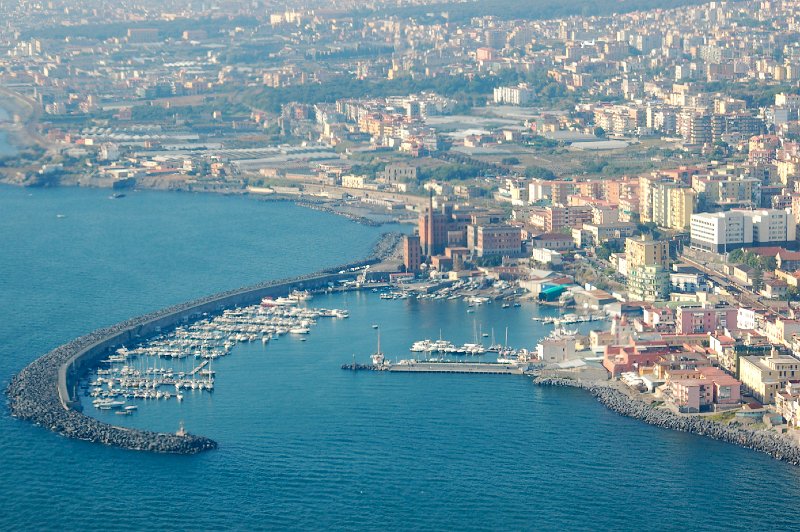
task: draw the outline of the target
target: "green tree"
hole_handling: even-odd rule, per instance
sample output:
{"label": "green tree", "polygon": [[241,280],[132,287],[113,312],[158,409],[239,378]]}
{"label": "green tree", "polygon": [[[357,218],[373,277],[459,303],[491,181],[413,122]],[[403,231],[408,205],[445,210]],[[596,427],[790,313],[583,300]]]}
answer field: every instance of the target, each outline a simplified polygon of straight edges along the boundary
{"label": "green tree", "polygon": [[756,269],[753,275],[752,282],[752,287],[753,291],[757,292],[763,288],[763,272],[760,268],[756,268]]}
{"label": "green tree", "polygon": [[732,251],[728,254],[728,259],[729,263],[738,264],[744,261],[744,254],[745,252],[741,249],[737,249]]}
{"label": "green tree", "polygon": [[777,267],[777,262],[775,257],[761,257],[760,264],[763,269],[767,271],[774,271]]}
{"label": "green tree", "polygon": [[529,178],[535,178],[547,180],[553,180],[558,177],[550,170],[542,167],[534,166],[527,167],[525,172],[525,176]]}

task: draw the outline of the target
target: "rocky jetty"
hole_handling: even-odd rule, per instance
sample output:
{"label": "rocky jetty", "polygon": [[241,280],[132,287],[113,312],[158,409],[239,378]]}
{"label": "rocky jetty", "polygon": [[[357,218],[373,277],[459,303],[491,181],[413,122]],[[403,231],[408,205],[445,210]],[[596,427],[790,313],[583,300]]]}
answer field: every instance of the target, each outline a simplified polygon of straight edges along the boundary
{"label": "rocky jetty", "polygon": [[191,454],[217,448],[217,442],[201,436],[151,432],[110,425],[85,415],[71,407],[72,402],[68,392],[70,378],[74,379],[73,365],[95,346],[102,342],[122,338],[126,333],[135,332],[153,321],[173,317],[177,320],[194,312],[204,305],[225,300],[233,296],[252,299],[264,289],[271,288],[290,290],[306,282],[345,272],[352,272],[358,268],[375,263],[395,249],[399,238],[396,234],[386,234],[379,240],[370,256],[362,261],[331,267],[319,272],[290,279],[265,282],[216,294],[170,307],[125,321],[93,332],[60,346],[34,361],[13,378],[6,390],[12,416],[32,422],[65,436],[129,449],[164,453]]}
{"label": "rocky jetty", "polygon": [[77,352],[109,334],[113,334],[117,326],[96,331],[57,348],[36,360],[14,377],[7,389],[11,414],[18,418],[28,420],[65,436],[130,449],[164,453],[191,454],[217,448],[217,443],[209,438],[188,434],[181,436],[174,434],[150,432],[109,425],[72,409],[65,408],[60,401],[57,385],[59,368]]}
{"label": "rocky jetty", "polygon": [[544,386],[564,386],[584,389],[593,395],[600,403],[619,414],[640,420],[659,427],[705,436],[765,453],[777,459],[796,465],[800,465],[800,446],[790,439],[772,431],[756,430],[733,424],[722,424],[697,415],[681,415],[631,397],[605,383],[589,382],[571,379],[551,377],[536,377],[534,383]]}

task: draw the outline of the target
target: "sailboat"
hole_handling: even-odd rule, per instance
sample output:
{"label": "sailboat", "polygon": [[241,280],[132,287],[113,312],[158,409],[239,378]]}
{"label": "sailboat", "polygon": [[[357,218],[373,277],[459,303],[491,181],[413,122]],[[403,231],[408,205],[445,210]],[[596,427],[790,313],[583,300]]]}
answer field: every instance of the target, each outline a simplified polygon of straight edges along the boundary
{"label": "sailboat", "polygon": [[374,366],[381,366],[385,364],[385,357],[381,350],[380,341],[380,331],[378,328],[377,343],[377,349],[375,353],[371,357],[372,362]]}
{"label": "sailboat", "polygon": [[488,351],[493,352],[499,352],[502,350],[503,346],[500,344],[496,343],[495,339],[494,328],[492,328],[491,331],[491,343],[489,349],[488,347]]}

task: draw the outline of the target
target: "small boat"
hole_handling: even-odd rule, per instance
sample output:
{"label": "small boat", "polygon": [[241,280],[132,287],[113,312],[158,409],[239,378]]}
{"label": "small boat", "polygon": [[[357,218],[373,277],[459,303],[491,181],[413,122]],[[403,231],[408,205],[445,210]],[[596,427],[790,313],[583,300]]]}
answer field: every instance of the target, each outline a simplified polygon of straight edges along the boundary
{"label": "small boat", "polygon": [[373,324],[372,327],[374,329],[378,329],[379,326],[377,324]]}
{"label": "small boat", "polygon": [[56,218],[61,219],[66,217],[66,215],[62,214],[58,214],[57,213]]}
{"label": "small boat", "polygon": [[134,405],[127,405],[129,406],[125,406],[124,409],[126,411],[133,411],[138,410],[138,406]]}
{"label": "small boat", "polygon": [[126,197],[126,194],[122,193],[115,193],[111,195],[110,194],[109,199],[117,199]]}

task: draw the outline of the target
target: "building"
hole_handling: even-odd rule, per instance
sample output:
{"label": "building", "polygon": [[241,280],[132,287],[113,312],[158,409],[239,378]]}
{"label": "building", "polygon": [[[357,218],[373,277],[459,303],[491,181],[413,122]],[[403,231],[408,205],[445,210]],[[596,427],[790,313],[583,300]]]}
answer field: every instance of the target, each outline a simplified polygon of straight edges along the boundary
{"label": "building", "polygon": [[441,206],[441,209],[434,209],[433,204],[431,199],[430,205],[419,217],[418,223],[421,249],[424,256],[429,257],[443,253],[444,249],[447,245],[448,241],[448,232],[450,221],[452,218],[452,207],[448,205]]}
{"label": "building", "polygon": [[631,268],[629,264],[628,279],[628,294],[630,299],[634,301],[656,301],[668,299],[671,287],[669,273],[665,268],[655,265],[648,265]]}
{"label": "building", "polygon": [[678,307],[676,311],[676,332],[679,334],[689,334],[706,333],[735,327],[737,322],[738,312],[738,308],[723,304],[715,305],[706,304],[700,307]]}
{"label": "building", "polygon": [[794,217],[787,211],[778,209],[762,209],[753,211],[743,210],[734,210],[725,212],[696,214],[691,217],[690,235],[692,248],[719,253],[725,253],[738,248],[748,247],[781,246],[795,248],[796,229]]}
{"label": "building", "polygon": [[575,245],[573,240],[570,236],[560,233],[544,233],[531,238],[530,243],[532,248],[544,248],[556,251],[566,251],[574,249]]}
{"label": "building", "polygon": [[652,240],[643,236],[639,238],[626,238],[625,251],[628,263],[629,270],[638,266],[657,265],[667,269],[669,262],[669,257],[668,242]]}
{"label": "building", "polygon": [[691,217],[694,213],[696,202],[696,193],[687,184],[672,182],[658,182],[652,188],[652,192],[649,199],[651,203],[647,210],[650,214],[650,221],[662,227],[671,229],[684,230],[690,226]]}
{"label": "building", "polygon": [[745,391],[764,404],[770,404],[774,402],[777,394],[786,387],[789,381],[800,379],[800,360],[791,356],[779,355],[774,346],[769,356],[746,356],[740,357],[739,375]]}
{"label": "building", "polygon": [[531,251],[531,258],[535,261],[544,264],[551,264],[555,266],[562,264],[562,255],[560,252],[544,248],[533,248]]}
{"label": "building", "polygon": [[547,232],[556,232],[566,228],[576,228],[593,221],[593,210],[591,206],[585,205],[576,205],[562,206],[558,205],[543,208],[535,209],[531,212],[530,220],[530,224]]}
{"label": "building", "polygon": [[417,235],[405,235],[403,241],[403,251],[404,265],[407,272],[416,272],[420,271],[422,261],[420,241],[420,237]]}
{"label": "building", "polygon": [[494,102],[498,104],[525,105],[531,103],[535,93],[527,84],[522,83],[516,86],[502,87],[496,87],[493,92]]}
{"label": "building", "polygon": [[564,332],[557,330],[547,337],[542,339],[537,346],[537,354],[539,359],[545,363],[558,363],[568,361],[577,358],[575,346],[576,342],[575,336]]}
{"label": "building", "polygon": [[412,182],[417,180],[417,169],[416,167],[403,164],[390,164],[385,167],[383,174],[384,180],[388,183],[392,184],[397,183]]}
{"label": "building", "polygon": [[667,299],[670,289],[670,278],[668,270],[669,258],[668,243],[664,241],[656,241],[643,236],[639,238],[627,238],[625,251],[627,266],[628,292],[630,300],[653,301]]}
{"label": "building", "polygon": [[481,257],[491,255],[514,256],[520,254],[522,245],[521,236],[522,232],[520,227],[505,225],[493,225],[470,225],[467,229],[467,246],[476,256]]}
{"label": "building", "polygon": [[615,240],[619,241],[625,238],[632,236],[636,230],[636,225],[629,222],[612,222],[614,223],[594,224],[590,224],[584,223],[582,229],[573,229],[573,239],[578,247],[592,246],[596,246],[608,241]]}
{"label": "building", "polygon": [[710,410],[719,405],[738,405],[740,401],[740,395],[741,383],[736,379],[718,368],[712,367],[700,367],[678,378],[669,380],[669,387],[673,403],[678,407],[679,411],[695,413]]}

